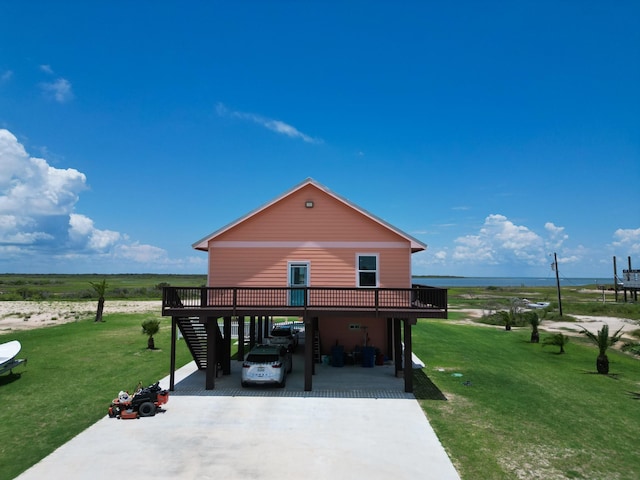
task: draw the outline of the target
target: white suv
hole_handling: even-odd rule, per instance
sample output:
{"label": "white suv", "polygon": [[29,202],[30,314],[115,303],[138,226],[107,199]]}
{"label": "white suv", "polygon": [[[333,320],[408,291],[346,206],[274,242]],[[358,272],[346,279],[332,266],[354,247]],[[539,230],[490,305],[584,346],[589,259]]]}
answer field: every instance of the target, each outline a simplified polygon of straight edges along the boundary
{"label": "white suv", "polygon": [[288,349],[292,352],[294,352],[298,345],[298,332],[290,326],[275,326],[271,332],[268,342],[270,345],[279,346],[283,346]]}
{"label": "white suv", "polygon": [[292,371],[292,354],[284,346],[266,345],[258,345],[248,353],[243,364],[241,379],[241,385],[244,387],[254,384],[274,384],[281,388],[285,386],[286,382],[286,375]]}

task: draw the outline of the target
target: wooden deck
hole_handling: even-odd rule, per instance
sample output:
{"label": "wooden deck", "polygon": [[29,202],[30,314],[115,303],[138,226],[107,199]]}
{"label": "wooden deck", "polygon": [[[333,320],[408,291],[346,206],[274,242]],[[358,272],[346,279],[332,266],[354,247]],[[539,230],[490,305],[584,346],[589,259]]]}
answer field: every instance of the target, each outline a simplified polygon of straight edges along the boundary
{"label": "wooden deck", "polygon": [[216,317],[261,315],[276,316],[312,316],[329,315],[352,316],[369,316],[412,319],[423,318],[448,318],[447,289],[419,286],[410,288],[349,288],[317,287],[294,288],[252,287],[163,287],[162,315],[166,316],[181,317]]}

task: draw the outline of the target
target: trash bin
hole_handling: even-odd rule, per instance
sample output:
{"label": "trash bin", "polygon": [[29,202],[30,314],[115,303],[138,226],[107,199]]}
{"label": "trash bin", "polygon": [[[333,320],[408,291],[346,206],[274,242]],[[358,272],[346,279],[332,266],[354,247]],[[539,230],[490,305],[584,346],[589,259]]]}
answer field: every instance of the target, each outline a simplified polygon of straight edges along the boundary
{"label": "trash bin", "polygon": [[341,345],[336,345],[331,347],[331,362],[332,366],[337,367],[344,367],[344,347]]}
{"label": "trash bin", "polygon": [[363,347],[362,350],[362,367],[372,368],[374,366],[375,358],[375,348],[373,347]]}

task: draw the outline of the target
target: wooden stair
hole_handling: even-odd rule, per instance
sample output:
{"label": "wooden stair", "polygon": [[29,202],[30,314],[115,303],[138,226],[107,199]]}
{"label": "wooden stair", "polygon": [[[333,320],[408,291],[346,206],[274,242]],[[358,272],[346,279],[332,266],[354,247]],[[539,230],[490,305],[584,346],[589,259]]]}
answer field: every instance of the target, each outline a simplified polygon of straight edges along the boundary
{"label": "wooden stair", "polygon": [[[198,317],[182,317],[177,319],[177,325],[190,351],[198,369],[203,370],[207,368],[207,337],[205,325],[201,323]],[[220,363],[223,357],[224,344],[222,335],[219,328],[215,322],[216,328],[216,352],[217,362]]]}

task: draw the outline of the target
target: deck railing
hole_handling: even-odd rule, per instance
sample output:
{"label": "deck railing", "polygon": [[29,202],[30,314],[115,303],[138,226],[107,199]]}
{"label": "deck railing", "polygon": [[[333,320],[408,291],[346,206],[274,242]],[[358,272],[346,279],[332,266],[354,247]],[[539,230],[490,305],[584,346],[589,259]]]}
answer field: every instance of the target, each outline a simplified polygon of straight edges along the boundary
{"label": "deck railing", "polygon": [[277,308],[308,309],[382,310],[403,310],[408,309],[439,310],[447,312],[447,289],[413,285],[413,288],[381,288],[297,287],[163,287],[163,309],[187,309],[191,310],[204,309],[273,309]]}

